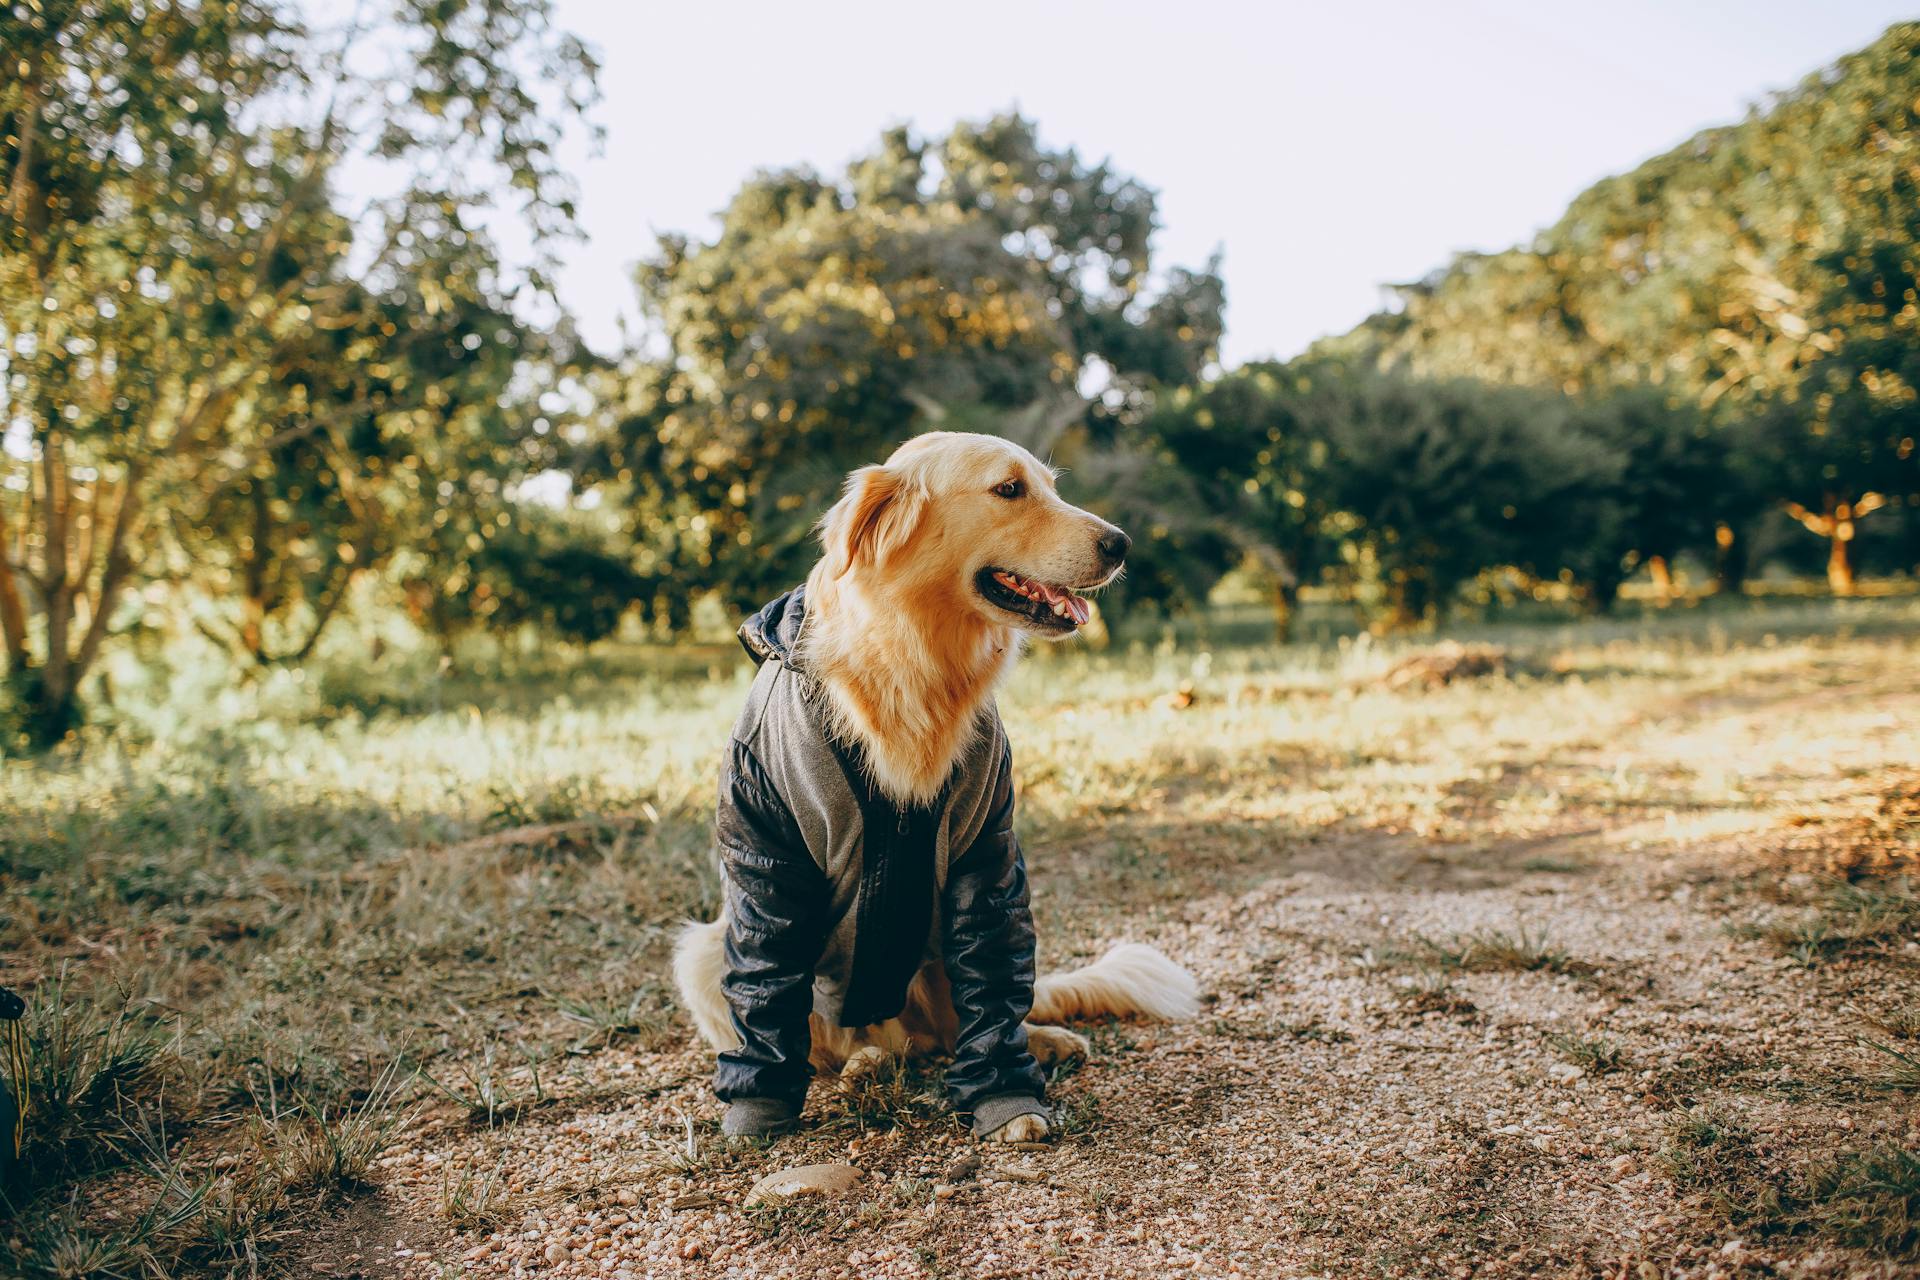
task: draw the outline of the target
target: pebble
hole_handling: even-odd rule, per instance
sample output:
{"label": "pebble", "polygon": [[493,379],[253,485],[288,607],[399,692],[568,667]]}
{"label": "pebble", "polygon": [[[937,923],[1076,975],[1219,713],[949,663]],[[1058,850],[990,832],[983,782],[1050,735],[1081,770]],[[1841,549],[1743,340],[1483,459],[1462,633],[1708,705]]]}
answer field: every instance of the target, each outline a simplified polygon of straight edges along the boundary
{"label": "pebble", "polygon": [[853,1188],[862,1178],[860,1170],[845,1163],[821,1163],[784,1170],[762,1177],[749,1191],[744,1202],[748,1206],[771,1203],[799,1196],[840,1194]]}

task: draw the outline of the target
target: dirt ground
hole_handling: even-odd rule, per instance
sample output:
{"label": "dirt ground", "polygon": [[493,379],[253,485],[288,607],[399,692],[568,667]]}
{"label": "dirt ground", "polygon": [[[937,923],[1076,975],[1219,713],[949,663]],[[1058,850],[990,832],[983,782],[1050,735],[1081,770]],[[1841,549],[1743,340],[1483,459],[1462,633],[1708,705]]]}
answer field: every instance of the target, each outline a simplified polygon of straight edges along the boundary
{"label": "dirt ground", "polygon": [[[908,1073],[849,1098],[816,1081],[807,1132],[765,1148],[730,1151],[719,1144],[706,1057],[686,1036],[663,1050],[605,1049],[506,1126],[443,1104],[418,1113],[377,1168],[382,1192],[302,1250],[312,1272],[334,1276],[797,1277],[1522,1276],[1915,1276],[1912,1181],[1875,1184],[1871,1155],[1920,1150],[1913,1077],[1919,969],[1909,871],[1920,840],[1920,684],[1908,670],[1868,663],[1811,689],[1800,679],[1671,700],[1631,719],[1609,741],[1517,750],[1460,796],[1444,831],[1210,821],[1178,845],[1186,879],[1215,887],[1150,911],[1099,900],[1099,877],[1070,876],[1072,841],[1032,847],[1045,961],[1076,961],[1125,936],[1153,942],[1193,969],[1207,994],[1206,1013],[1188,1025],[1092,1027],[1093,1058],[1053,1081],[1059,1136],[1040,1150],[1000,1151],[971,1144],[939,1102],[937,1074]],[[743,1194],[763,1173],[818,1161],[848,1161],[864,1174],[854,1194],[745,1210]],[[1503,811],[1536,811],[1549,795],[1552,816],[1506,838]]]}

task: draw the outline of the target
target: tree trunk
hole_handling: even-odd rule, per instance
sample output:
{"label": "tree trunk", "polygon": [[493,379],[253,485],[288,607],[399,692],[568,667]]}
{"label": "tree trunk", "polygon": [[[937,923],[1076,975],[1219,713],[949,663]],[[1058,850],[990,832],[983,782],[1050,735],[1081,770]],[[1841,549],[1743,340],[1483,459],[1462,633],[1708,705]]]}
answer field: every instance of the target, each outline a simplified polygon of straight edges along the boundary
{"label": "tree trunk", "polygon": [[1299,601],[1299,591],[1297,583],[1282,580],[1276,586],[1274,598],[1276,633],[1276,642],[1284,645],[1290,641],[1297,614]]}
{"label": "tree trunk", "polygon": [[0,524],[0,641],[4,642],[8,672],[13,673],[23,672],[27,668],[29,658],[25,609],[9,557],[9,541],[5,527]]}
{"label": "tree trunk", "polygon": [[[45,535],[43,589],[46,618],[46,655],[40,671],[39,699],[52,709],[66,706],[71,698],[69,632],[73,617],[73,593],[76,585],[71,572],[68,517],[70,488],[62,433],[56,428],[48,430],[42,448],[42,482]],[[58,420],[50,415],[46,420],[51,429]]]}
{"label": "tree trunk", "polygon": [[1598,616],[1610,614],[1617,600],[1621,583],[1618,577],[1610,576],[1596,579],[1586,585],[1580,593],[1580,602],[1587,613]]}
{"label": "tree trunk", "polygon": [[1851,547],[1854,528],[1851,520],[1840,520],[1835,522],[1830,542],[1827,575],[1830,589],[1835,596],[1850,596],[1854,594],[1856,583]]}
{"label": "tree trunk", "polygon": [[257,667],[266,662],[264,631],[265,621],[270,605],[266,598],[269,563],[269,547],[272,535],[270,507],[264,483],[257,476],[250,483],[252,522],[249,547],[243,570],[242,617],[240,631],[240,644],[246,658]]}
{"label": "tree trunk", "polygon": [[1666,556],[1657,554],[1649,557],[1647,562],[1650,578],[1659,598],[1663,601],[1670,600],[1673,590],[1673,585],[1670,567]]}
{"label": "tree trunk", "polygon": [[1831,591],[1836,596],[1851,596],[1856,588],[1855,570],[1851,544],[1855,536],[1857,519],[1887,504],[1885,494],[1869,491],[1856,498],[1847,498],[1831,493],[1825,495],[1823,511],[1816,513],[1792,501],[1786,504],[1786,511],[1810,531],[1829,540],[1827,576]]}
{"label": "tree trunk", "polygon": [[1424,574],[1404,573],[1389,580],[1385,593],[1385,610],[1372,629],[1387,632],[1413,631],[1440,621],[1442,612],[1433,583]]}
{"label": "tree trunk", "polygon": [[1715,531],[1715,576],[1716,588],[1720,593],[1737,594],[1742,591],[1749,568],[1749,540],[1727,523],[1719,523]]}

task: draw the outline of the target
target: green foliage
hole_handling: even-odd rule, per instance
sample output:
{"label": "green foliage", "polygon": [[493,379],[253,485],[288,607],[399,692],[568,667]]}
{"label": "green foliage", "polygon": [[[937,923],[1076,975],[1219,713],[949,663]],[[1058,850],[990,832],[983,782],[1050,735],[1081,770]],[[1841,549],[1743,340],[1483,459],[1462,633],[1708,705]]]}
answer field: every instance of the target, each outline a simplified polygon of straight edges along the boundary
{"label": "green foliage", "polygon": [[1272,581],[1284,629],[1298,585],[1334,580],[1378,596],[1380,621],[1390,626],[1423,623],[1442,614],[1463,586],[1488,569],[1509,565],[1543,581],[1565,581],[1591,608],[1608,608],[1625,578],[1644,560],[1707,546],[1731,485],[1724,448],[1693,413],[1641,388],[1570,397],[1551,390],[1495,386],[1467,379],[1421,380],[1327,359],[1300,359],[1288,365],[1254,365],[1164,398],[1143,426],[1170,472],[1140,506],[1145,534],[1135,560],[1146,574],[1174,573],[1203,593],[1213,577],[1186,567],[1176,537],[1208,534],[1233,555],[1253,559]]}
{"label": "green foliage", "polygon": [[[139,623],[149,583],[195,582],[221,599],[202,627],[254,663],[305,657],[354,576],[436,533],[473,552],[485,546],[519,466],[539,465],[536,364],[565,357],[516,318],[515,299],[544,280],[509,281],[471,217],[490,176],[520,192],[536,238],[550,239],[570,218],[570,190],[553,157],[570,116],[591,99],[593,66],[578,43],[553,31],[547,0],[463,0],[354,6],[352,16],[288,4],[146,5],[96,2],[8,7],[0,95],[0,334],[5,376],[0,404],[0,636],[11,672],[37,671],[36,737],[55,738],[104,646]],[[331,184],[339,165],[375,154],[398,188],[363,208],[347,208]],[[487,509],[468,511],[456,499],[478,489]]]}
{"label": "green foliage", "polygon": [[[672,346],[671,366],[638,365],[579,474],[626,486],[635,527],[683,591],[716,590],[741,607],[801,576],[810,528],[846,469],[884,454],[919,425],[980,416],[1045,454],[1073,429],[1099,439],[1141,414],[1152,386],[1191,379],[1210,361],[1220,333],[1221,287],[1213,271],[1169,273],[1157,295],[1148,294],[1154,193],[1130,177],[1042,144],[1031,121],[1006,115],[929,140],[895,128],[836,181],[805,170],[757,174],[737,192],[710,244],[668,235],[640,272],[641,298]],[[1080,399],[1086,377],[1102,383],[1091,404]],[[666,601],[669,619],[684,611],[684,602]]]}
{"label": "green foliage", "polygon": [[1331,444],[1310,410],[1315,378],[1306,368],[1255,363],[1210,382],[1162,396],[1142,427],[1165,471],[1186,481],[1184,486],[1156,473],[1134,501],[1123,503],[1121,515],[1136,515],[1136,575],[1160,575],[1191,598],[1203,598],[1230,555],[1255,559],[1270,578],[1284,634],[1300,586],[1315,581],[1338,560],[1339,513],[1331,507],[1324,480],[1333,461]]}
{"label": "green foliage", "polygon": [[1397,287],[1398,306],[1326,347],[1428,377],[1470,377],[1571,391],[1648,384],[1701,410],[1762,483],[1761,498],[1786,505],[1809,529],[1832,541],[1834,587],[1850,590],[1854,520],[1878,507],[1920,505],[1920,457],[1915,456],[1916,325],[1920,325],[1920,176],[1912,162],[1920,132],[1920,23],[1904,23],[1732,126],[1710,130],[1633,170],[1592,186],[1532,244],[1497,254],[1468,254],[1419,283]]}

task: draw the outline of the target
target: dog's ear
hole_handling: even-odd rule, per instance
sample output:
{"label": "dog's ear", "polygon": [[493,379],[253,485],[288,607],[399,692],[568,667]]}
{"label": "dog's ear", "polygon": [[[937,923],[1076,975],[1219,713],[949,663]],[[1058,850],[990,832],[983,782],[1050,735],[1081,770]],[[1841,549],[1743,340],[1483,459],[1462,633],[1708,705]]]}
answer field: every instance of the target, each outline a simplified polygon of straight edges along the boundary
{"label": "dog's ear", "polygon": [[842,497],[821,521],[821,534],[830,573],[837,578],[861,560],[877,565],[911,537],[921,504],[918,491],[885,465],[869,465],[849,474]]}

